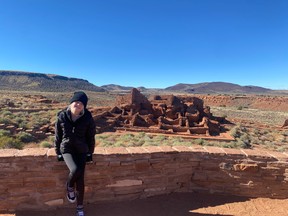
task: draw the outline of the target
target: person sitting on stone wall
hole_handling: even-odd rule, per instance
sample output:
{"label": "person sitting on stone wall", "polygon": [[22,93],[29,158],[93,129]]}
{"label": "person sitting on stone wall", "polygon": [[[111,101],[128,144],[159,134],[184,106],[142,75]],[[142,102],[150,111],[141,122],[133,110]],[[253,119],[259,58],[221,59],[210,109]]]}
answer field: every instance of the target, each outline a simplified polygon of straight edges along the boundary
{"label": "person sitting on stone wall", "polygon": [[95,143],[95,124],[90,111],[86,109],[88,98],[84,92],[81,91],[75,92],[70,101],[70,105],[66,109],[59,112],[55,126],[55,141],[54,145],[59,162],[64,160],[70,172],[66,184],[68,202],[75,203],[77,200],[77,216],[84,216],[83,206],[84,192],[84,180],[85,166],[87,161],[92,161],[92,155],[94,151]]}

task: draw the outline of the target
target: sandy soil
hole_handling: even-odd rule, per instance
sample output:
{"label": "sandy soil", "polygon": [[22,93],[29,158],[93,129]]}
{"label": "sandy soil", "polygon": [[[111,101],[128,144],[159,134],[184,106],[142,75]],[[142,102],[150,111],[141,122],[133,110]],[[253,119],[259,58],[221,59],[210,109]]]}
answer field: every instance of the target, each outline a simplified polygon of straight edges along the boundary
{"label": "sandy soil", "polygon": [[[113,203],[91,204],[85,206],[86,216],[214,216],[218,215],[225,216],[288,216],[288,199],[249,198],[232,196],[190,193],[176,193],[174,194],[157,196],[145,199]],[[0,216],[68,216],[75,215],[75,209],[73,203],[72,206],[68,208],[63,208],[47,211],[27,211],[17,212],[13,214],[3,214]]]}

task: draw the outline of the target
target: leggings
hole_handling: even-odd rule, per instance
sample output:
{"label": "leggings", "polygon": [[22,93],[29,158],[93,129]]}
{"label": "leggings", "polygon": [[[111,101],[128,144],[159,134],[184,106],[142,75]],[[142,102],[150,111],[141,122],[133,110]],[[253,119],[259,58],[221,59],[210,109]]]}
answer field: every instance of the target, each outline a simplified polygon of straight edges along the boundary
{"label": "leggings", "polygon": [[65,162],[70,171],[68,178],[67,183],[69,187],[74,187],[76,183],[77,197],[77,205],[83,205],[84,195],[84,179],[86,160],[86,154],[76,154],[64,153],[63,156]]}

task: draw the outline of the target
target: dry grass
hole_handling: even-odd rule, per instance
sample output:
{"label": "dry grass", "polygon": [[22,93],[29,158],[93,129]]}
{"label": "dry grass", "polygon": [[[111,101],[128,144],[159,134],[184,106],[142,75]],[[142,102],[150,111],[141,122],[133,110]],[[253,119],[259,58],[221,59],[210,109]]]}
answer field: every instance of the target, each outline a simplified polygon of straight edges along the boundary
{"label": "dry grass", "polygon": [[245,108],[239,109],[239,107],[211,107],[211,112],[212,112],[214,116],[224,116],[228,118],[226,119],[235,119],[244,120],[260,124],[266,124],[266,125],[275,127],[276,126],[282,126],[286,118],[287,120],[288,118],[288,113],[286,112],[272,111],[266,111],[258,109]]}

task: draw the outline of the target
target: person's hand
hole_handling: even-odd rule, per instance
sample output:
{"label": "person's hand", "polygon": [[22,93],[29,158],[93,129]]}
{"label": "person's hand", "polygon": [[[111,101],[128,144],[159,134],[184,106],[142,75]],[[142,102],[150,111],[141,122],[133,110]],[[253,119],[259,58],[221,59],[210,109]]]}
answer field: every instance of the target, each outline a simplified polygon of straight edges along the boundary
{"label": "person's hand", "polygon": [[60,161],[64,161],[64,159],[62,155],[63,154],[58,154],[57,156],[57,160]]}
{"label": "person's hand", "polygon": [[93,157],[91,153],[87,153],[86,158],[86,162],[92,162],[93,161]]}

